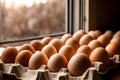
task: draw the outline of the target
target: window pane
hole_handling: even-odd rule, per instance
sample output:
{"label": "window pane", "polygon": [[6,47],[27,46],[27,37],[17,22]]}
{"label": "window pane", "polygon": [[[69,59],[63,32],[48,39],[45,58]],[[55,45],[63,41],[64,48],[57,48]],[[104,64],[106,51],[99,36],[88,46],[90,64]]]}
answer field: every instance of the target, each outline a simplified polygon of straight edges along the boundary
{"label": "window pane", "polygon": [[64,32],[66,31],[65,25],[66,23],[66,0],[1,0],[1,5],[0,9],[2,13],[2,16],[0,17],[2,22],[2,24],[0,24],[1,30],[1,40],[4,41],[8,41],[21,39],[35,36],[39,36],[47,34],[51,34],[55,33]]}

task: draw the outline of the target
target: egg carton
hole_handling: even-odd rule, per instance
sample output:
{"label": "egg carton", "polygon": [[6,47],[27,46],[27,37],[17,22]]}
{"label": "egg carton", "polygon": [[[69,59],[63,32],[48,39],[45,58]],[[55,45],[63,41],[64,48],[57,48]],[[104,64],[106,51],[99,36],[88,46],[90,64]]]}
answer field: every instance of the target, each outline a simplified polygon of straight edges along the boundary
{"label": "egg carton", "polygon": [[111,57],[112,64],[111,62],[111,67],[107,68],[104,66],[102,62],[97,62],[93,63],[93,67],[88,68],[83,74],[82,76],[71,76],[69,72],[68,72],[66,68],[62,68],[59,72],[50,72],[47,67],[46,65],[42,65],[39,69],[35,70],[31,70],[27,67],[23,67],[22,65],[18,63],[12,64],[13,63],[6,64],[1,61],[0,62],[0,80],[112,80],[110,79],[111,77],[111,72],[113,76],[113,72],[117,71],[118,72],[120,73],[120,68],[119,70],[120,64],[120,57],[119,55],[115,55],[112,59]]}

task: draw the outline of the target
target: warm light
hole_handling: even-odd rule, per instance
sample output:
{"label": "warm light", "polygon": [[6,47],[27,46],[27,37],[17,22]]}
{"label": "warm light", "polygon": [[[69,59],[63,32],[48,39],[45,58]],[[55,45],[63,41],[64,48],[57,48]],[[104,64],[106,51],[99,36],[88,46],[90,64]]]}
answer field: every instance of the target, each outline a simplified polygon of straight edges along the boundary
{"label": "warm light", "polygon": [[30,7],[34,4],[45,3],[49,0],[1,0],[1,3],[5,2],[5,4],[4,4],[6,8],[10,8],[12,6],[15,8],[17,8],[24,5],[25,6]]}

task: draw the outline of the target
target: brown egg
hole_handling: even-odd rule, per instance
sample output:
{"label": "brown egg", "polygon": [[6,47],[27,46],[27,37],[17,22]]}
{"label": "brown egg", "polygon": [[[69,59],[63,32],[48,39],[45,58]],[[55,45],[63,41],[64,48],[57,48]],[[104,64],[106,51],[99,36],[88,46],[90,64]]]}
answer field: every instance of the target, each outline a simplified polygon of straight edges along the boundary
{"label": "brown egg", "polygon": [[51,37],[46,37],[42,39],[41,42],[43,46],[47,45],[52,39]]}
{"label": "brown egg", "polygon": [[102,44],[97,40],[94,40],[90,41],[91,42],[87,45],[93,50],[98,47],[102,47]]}
{"label": "brown egg", "polygon": [[85,53],[86,54],[89,56],[91,53],[92,49],[87,45],[82,45],[82,46],[78,48],[77,53],[77,54],[81,53]]}
{"label": "brown egg", "polygon": [[56,38],[52,39],[49,43],[50,44],[52,44],[56,49],[58,53],[59,50],[63,45],[62,41],[60,39]]}
{"label": "brown egg", "polygon": [[72,35],[70,34],[64,34],[61,38],[62,43],[65,44],[65,43],[68,39],[72,37]]}
{"label": "brown egg", "polygon": [[40,68],[41,65],[47,65],[48,59],[46,55],[41,52],[37,51],[31,56],[31,57],[29,61],[29,68],[33,70],[36,69]]}
{"label": "brown egg", "polygon": [[91,63],[88,57],[85,53],[81,53],[79,54],[75,54],[70,60],[67,67],[69,72],[72,76],[81,76],[90,66],[91,68]]}
{"label": "brown egg", "polygon": [[48,61],[47,66],[49,70],[49,71],[53,72],[57,72],[62,68],[66,68],[68,63],[67,59],[65,58],[66,57],[61,54],[57,54],[59,53],[52,55]]}
{"label": "brown egg", "polygon": [[1,55],[1,60],[5,63],[14,63],[15,61],[15,59],[18,54],[18,50],[14,47],[10,46],[12,47],[8,47],[4,49]]}
{"label": "brown egg", "polygon": [[112,36],[115,37],[120,37],[120,31],[118,31]]}
{"label": "brown egg", "polygon": [[61,47],[59,51],[59,53],[65,56],[68,61],[72,58],[71,57],[75,54],[75,51],[72,46],[68,45],[65,45]]}
{"label": "brown egg", "polygon": [[119,44],[114,43],[110,43],[105,47],[107,48],[105,48],[108,53],[109,53],[110,57],[112,57],[116,54],[120,54],[120,46],[117,45]]}
{"label": "brown egg", "polygon": [[90,36],[91,35],[86,34],[82,36],[79,42],[80,46],[85,45],[86,45],[92,40],[94,39]]}
{"label": "brown egg", "polygon": [[106,30],[108,31],[105,31],[104,36],[105,34],[107,38],[108,37],[109,40],[111,40],[113,36],[114,33],[110,30]]}
{"label": "brown egg", "polygon": [[36,51],[40,51],[41,50],[43,46],[41,42],[38,40],[34,40],[30,42],[30,43]]}
{"label": "brown egg", "polygon": [[46,45],[42,48],[41,52],[47,55],[48,59],[54,54],[58,52],[57,51],[56,49],[53,45],[49,44],[47,45]]}
{"label": "brown egg", "polygon": [[97,39],[99,37],[99,33],[98,35],[95,31],[89,31],[88,34],[89,35],[94,39]]}
{"label": "brown egg", "polygon": [[77,50],[80,46],[77,40],[73,38],[69,38],[66,42],[65,45],[71,45],[74,49],[76,53]]}
{"label": "brown egg", "polygon": [[106,47],[110,41],[105,35],[102,35],[97,38],[97,40],[101,43],[103,47]]}
{"label": "brown egg", "polygon": [[73,34],[73,38],[75,38],[79,43],[80,38],[85,34],[87,33],[83,30],[80,30],[78,31]]}
{"label": "brown egg", "polygon": [[92,63],[95,62],[102,62],[106,67],[109,66],[110,62],[109,55],[106,50],[102,47],[98,47],[92,51],[90,57],[89,57]]}
{"label": "brown egg", "polygon": [[28,50],[23,50],[20,52],[19,53],[16,57],[15,60],[15,62],[19,63],[24,66],[27,67],[28,67],[28,63],[31,56],[32,56],[32,52]]}
{"label": "brown egg", "polygon": [[111,43],[115,43],[119,45],[120,47],[120,37],[116,37],[118,36],[114,37],[113,37],[110,42]]}
{"label": "brown egg", "polygon": [[102,32],[99,30],[95,30],[95,32],[97,36],[97,39],[101,34],[102,36]]}
{"label": "brown egg", "polygon": [[23,45],[19,47],[19,52],[23,50],[28,50],[32,52],[33,54],[35,51],[35,50],[32,46],[32,45],[25,43],[27,44],[23,44]]}

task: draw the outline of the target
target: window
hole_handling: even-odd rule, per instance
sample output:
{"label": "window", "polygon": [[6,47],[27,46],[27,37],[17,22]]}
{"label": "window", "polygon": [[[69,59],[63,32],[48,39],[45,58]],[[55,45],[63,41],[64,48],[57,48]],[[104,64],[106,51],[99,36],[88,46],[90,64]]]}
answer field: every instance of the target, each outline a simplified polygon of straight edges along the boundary
{"label": "window", "polygon": [[72,34],[76,31],[80,29],[84,29],[82,25],[83,25],[83,6],[84,0],[1,0],[0,12],[1,16],[0,14],[0,44],[12,43],[25,41],[42,38],[46,36],[57,36],[62,35],[66,33],[70,33]]}

